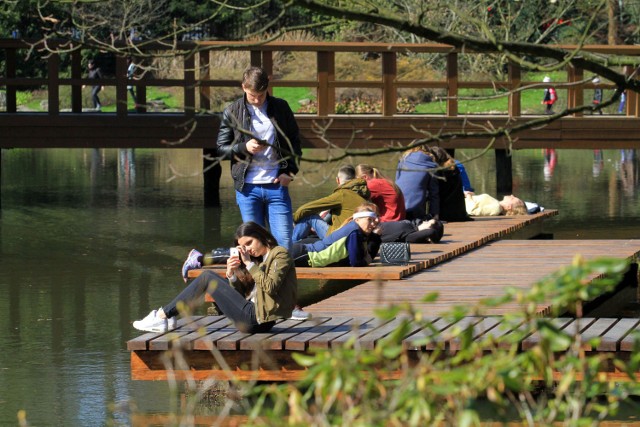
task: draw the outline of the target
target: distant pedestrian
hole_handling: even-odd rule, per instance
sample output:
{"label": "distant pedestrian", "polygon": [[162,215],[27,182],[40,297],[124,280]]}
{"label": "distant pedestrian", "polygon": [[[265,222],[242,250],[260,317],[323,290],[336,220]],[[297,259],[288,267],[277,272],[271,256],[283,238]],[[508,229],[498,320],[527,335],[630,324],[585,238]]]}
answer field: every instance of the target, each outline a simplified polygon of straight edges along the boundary
{"label": "distant pedestrian", "polygon": [[[592,103],[595,107],[600,106],[598,105],[602,103],[603,96],[603,92],[602,88],[598,86],[600,79],[596,76],[592,81],[595,86],[594,91]],[[601,115],[603,114],[602,109],[598,109],[599,114]]]}
{"label": "distant pedestrian", "polygon": [[[547,106],[546,107],[545,114],[554,114],[553,107],[554,104],[557,100],[557,94],[555,88],[552,86],[548,86],[550,87],[545,88],[544,95],[543,99],[541,103]],[[543,80],[544,83],[550,83],[552,79],[548,76],[545,76]]]}
{"label": "distant pedestrian", "polygon": [[626,104],[626,90],[622,92],[620,96],[620,100],[618,109],[618,113],[620,113],[621,114],[626,112],[625,108]]}
{"label": "distant pedestrian", "polygon": [[[88,71],[89,69],[88,78],[91,79],[102,79],[103,77],[100,67],[96,64],[95,60],[91,59],[88,63]],[[98,94],[102,89],[102,85],[93,85],[91,92],[91,97],[93,105],[95,111],[101,111],[101,103]]]}
{"label": "distant pedestrian", "polygon": [[[127,58],[128,67],[127,68],[127,79],[132,80],[130,79],[134,79],[136,69],[136,65],[132,60],[132,58]],[[126,86],[129,93],[130,93],[135,105],[137,105],[137,100],[135,91],[133,85],[130,84]]]}

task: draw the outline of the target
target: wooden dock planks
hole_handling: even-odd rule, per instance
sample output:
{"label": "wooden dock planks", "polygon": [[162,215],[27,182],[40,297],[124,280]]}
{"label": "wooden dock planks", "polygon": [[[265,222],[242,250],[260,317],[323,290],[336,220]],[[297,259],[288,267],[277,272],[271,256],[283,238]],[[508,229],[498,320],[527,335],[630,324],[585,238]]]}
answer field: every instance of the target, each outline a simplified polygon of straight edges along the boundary
{"label": "wooden dock planks", "polygon": [[[440,243],[436,244],[411,244],[412,262],[406,266],[397,266],[383,265],[377,261],[367,267],[296,268],[298,279],[349,280],[389,280],[400,279],[421,270],[479,247],[491,241],[524,232],[524,238],[530,238],[540,233],[544,220],[557,215],[558,210],[546,210],[537,214],[522,216],[477,217],[474,221],[453,223],[446,223],[445,228],[445,233]],[[209,269],[224,277],[225,272],[225,265],[213,265],[198,269],[190,270],[188,274],[191,280],[200,275],[204,269]]]}
{"label": "wooden dock planks", "polygon": [[[335,349],[354,339],[357,347],[372,350],[394,331],[405,318],[400,317],[385,321],[367,317],[323,317],[306,321],[282,320],[268,333],[250,335],[240,333],[229,327],[223,317],[210,317],[187,322],[176,330],[165,334],[146,334],[144,339],[131,340],[127,346],[132,353],[131,367],[133,380],[182,379],[228,379],[232,377],[243,380],[288,381],[301,378],[305,371],[293,359],[294,353],[311,349]],[[515,329],[501,317],[471,316],[454,321],[436,317],[426,318],[424,323],[411,322],[402,341],[410,359],[415,360],[421,352],[429,352],[438,347],[451,355],[460,350],[460,331],[472,327],[472,338],[476,341],[509,334]],[[598,318],[558,318],[549,320],[569,335],[580,334],[583,351],[615,354],[619,357],[628,358],[640,333],[640,319]],[[519,348],[523,351],[538,344],[540,337],[536,332],[520,340]],[[624,379],[626,374],[618,373],[611,367],[612,371],[606,373],[614,378]],[[433,339],[434,331],[438,331],[438,338]],[[206,318],[205,332],[201,329]],[[147,351],[139,344],[144,341]],[[208,349],[201,352],[193,349]]]}
{"label": "wooden dock planks", "polygon": [[[588,259],[610,257],[635,259],[640,252],[640,240],[600,240],[596,241],[540,240],[519,241],[511,240],[502,240],[485,244],[481,249],[470,251],[463,256],[441,263],[400,280],[367,282],[305,308],[314,315],[334,316],[349,313],[356,316],[372,315],[376,309],[394,304],[411,302],[414,308],[429,316],[436,316],[460,304],[473,305],[483,298],[503,296],[506,287],[528,289],[531,285],[560,268],[570,264],[577,253]],[[521,310],[517,304],[508,304],[487,312],[494,315]],[[434,291],[440,296],[435,303],[420,303],[421,298]],[[549,305],[541,305],[537,310],[544,316],[549,310]]]}
{"label": "wooden dock planks", "polygon": [[[495,240],[541,222],[542,218],[555,215],[553,211],[546,216],[479,218],[474,222],[449,224],[444,240],[438,245],[412,245],[413,264],[408,267],[383,267],[387,269],[401,270],[400,279],[388,280],[377,278],[306,308],[315,318],[305,322],[282,319],[269,333],[251,335],[238,332],[224,316],[194,317],[180,320],[178,329],[166,334],[145,334],[128,342],[127,347],[131,352],[131,371],[133,379],[145,380],[217,378],[243,380],[288,381],[300,378],[304,371],[293,359],[294,353],[336,348],[353,339],[360,348],[374,348],[403,322],[401,317],[386,321],[376,320],[374,309],[394,303],[410,302],[430,320],[426,325],[412,322],[403,341],[405,350],[416,357],[422,352],[440,348],[452,353],[461,348],[457,333],[462,327],[472,326],[474,340],[516,334],[522,327],[507,325],[499,315],[520,310],[517,304],[505,305],[483,316],[468,317],[456,322],[438,316],[459,304],[472,305],[482,298],[503,295],[506,286],[516,286],[524,289],[560,267],[570,264],[577,252],[586,258],[606,256],[635,259],[640,251],[640,240],[567,241],[539,240]],[[640,333],[640,319],[574,319],[551,319],[561,328],[572,330],[578,322],[584,351],[623,354],[633,351],[636,335]],[[534,333],[520,339],[520,349],[527,349],[536,344],[539,337]],[[441,297],[434,303],[419,303],[422,296],[437,291]],[[537,308],[542,316],[549,310],[544,304]],[[612,370],[606,374],[616,378],[625,376]],[[433,341],[434,329],[441,334]],[[338,271],[331,268],[307,270]],[[169,359],[181,362],[167,365]],[[364,270],[375,271],[377,267],[368,267]]]}

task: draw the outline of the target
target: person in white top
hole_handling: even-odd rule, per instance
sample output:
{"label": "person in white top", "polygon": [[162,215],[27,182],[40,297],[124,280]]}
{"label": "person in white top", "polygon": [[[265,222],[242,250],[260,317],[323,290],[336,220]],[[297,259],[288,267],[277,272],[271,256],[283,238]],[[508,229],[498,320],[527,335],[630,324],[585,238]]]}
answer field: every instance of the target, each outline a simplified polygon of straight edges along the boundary
{"label": "person in white top", "polygon": [[280,246],[290,249],[293,226],[292,205],[288,190],[288,186],[298,171],[298,163],[301,151],[298,127],[292,111],[286,101],[272,96],[268,92],[269,76],[263,68],[251,67],[244,72],[242,86],[245,95],[231,104],[224,111],[217,142],[218,157],[231,160],[231,172],[236,192],[236,200],[241,212],[243,222],[253,221],[262,226],[268,227]]}

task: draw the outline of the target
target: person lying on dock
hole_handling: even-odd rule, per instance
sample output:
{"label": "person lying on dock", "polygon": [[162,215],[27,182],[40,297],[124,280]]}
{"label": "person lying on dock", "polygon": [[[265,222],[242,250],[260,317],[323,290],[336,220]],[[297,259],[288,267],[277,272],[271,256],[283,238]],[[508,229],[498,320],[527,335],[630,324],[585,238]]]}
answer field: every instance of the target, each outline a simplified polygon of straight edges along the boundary
{"label": "person lying on dock", "polygon": [[382,243],[389,242],[429,243],[438,243],[442,239],[444,232],[444,226],[442,221],[435,219],[431,219],[426,221],[418,220],[408,220],[385,222],[381,223],[379,228],[376,232],[380,234]]}
{"label": "person lying on dock", "polygon": [[220,311],[232,321],[238,330],[248,333],[268,332],[274,325],[276,320],[290,318],[297,300],[297,278],[294,263],[286,249],[277,245],[275,238],[261,226],[253,222],[245,222],[236,230],[235,237],[238,253],[230,256],[227,261],[226,280],[213,271],[204,271],[168,304],[150,312],[145,318],[133,322],[133,327],[141,331],[156,332],[166,332],[176,328],[176,319],[179,314],[179,306],[183,305],[189,308],[193,308],[203,303],[205,292],[213,297]]}
{"label": "person lying on dock", "polygon": [[487,216],[510,215],[527,215],[528,211],[524,201],[512,195],[508,195],[499,201],[487,194],[483,194],[477,195],[471,192],[465,192],[465,202],[467,213],[472,216]]}
{"label": "person lying on dock", "polygon": [[296,266],[313,267],[340,266],[362,267],[370,264],[377,254],[380,246],[380,237],[373,232],[379,224],[376,205],[372,203],[364,203],[357,207],[351,217],[346,221],[344,225],[324,238],[312,243],[294,243],[291,252]]}

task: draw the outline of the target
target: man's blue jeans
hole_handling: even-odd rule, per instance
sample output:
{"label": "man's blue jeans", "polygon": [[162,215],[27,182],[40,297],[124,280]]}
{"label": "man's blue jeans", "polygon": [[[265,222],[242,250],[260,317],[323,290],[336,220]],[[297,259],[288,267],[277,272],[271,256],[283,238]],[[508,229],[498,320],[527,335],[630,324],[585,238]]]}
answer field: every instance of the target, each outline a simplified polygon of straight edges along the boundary
{"label": "man's blue jeans", "polygon": [[317,214],[313,214],[303,218],[298,222],[296,224],[293,231],[293,241],[297,242],[309,236],[312,228],[313,228],[320,239],[323,239],[327,234],[329,228],[329,224]]}
{"label": "man's blue jeans", "polygon": [[275,238],[279,245],[290,251],[292,240],[293,221],[291,200],[287,187],[284,187],[279,184],[251,184],[245,183],[242,191],[236,191],[236,200],[241,212],[243,222],[252,221],[266,228],[267,221],[271,233]]}

